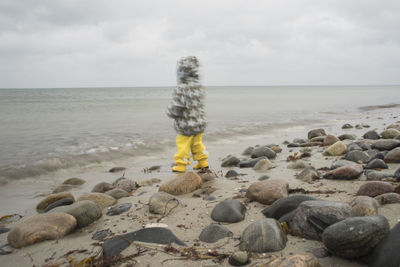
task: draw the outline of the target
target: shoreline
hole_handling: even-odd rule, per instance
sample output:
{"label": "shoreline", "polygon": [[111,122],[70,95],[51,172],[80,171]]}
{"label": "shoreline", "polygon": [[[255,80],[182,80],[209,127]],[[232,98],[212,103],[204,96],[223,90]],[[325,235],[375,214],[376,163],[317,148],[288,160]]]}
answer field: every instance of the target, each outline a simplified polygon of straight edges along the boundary
{"label": "shoreline", "polygon": [[[358,179],[349,181],[324,179],[311,183],[302,182],[294,177],[300,170],[286,168],[290,164],[285,159],[301,148],[289,148],[282,144],[285,140],[290,142],[295,138],[306,138],[309,130],[316,128],[324,128],[327,134],[339,135],[343,133],[354,133],[359,139],[365,132],[377,128],[379,133],[388,125],[400,120],[386,110],[379,112],[369,111],[351,120],[346,119],[282,129],[273,129],[266,134],[237,137],[224,141],[208,141],[205,135],[205,144],[210,154],[210,167],[218,176],[212,186],[217,190],[211,194],[216,197],[216,202],[208,202],[192,196],[193,193],[176,196],[187,206],[160,220],[178,237],[190,246],[196,245],[201,230],[210,223],[215,223],[210,217],[212,209],[219,201],[240,195],[239,191],[248,187],[264,174],[274,179],[288,181],[290,189],[301,188],[308,190],[332,190],[340,193],[312,195],[325,200],[344,202],[351,201],[360,185],[365,182],[365,175]],[[147,180],[151,178],[161,179],[161,184],[141,187],[128,197],[119,199],[117,203],[132,203],[135,208],[127,213],[111,217],[104,215],[107,209],[103,209],[103,216],[97,221],[83,228],[76,230],[71,234],[57,241],[46,241],[19,249],[13,249],[11,254],[2,256],[8,266],[42,265],[62,262],[64,267],[68,265],[68,259],[64,255],[73,250],[86,249],[87,253],[72,253],[71,257],[78,260],[93,254],[99,249],[92,245],[95,241],[90,238],[98,230],[110,229],[116,235],[141,229],[148,223],[156,223],[160,216],[155,216],[148,212],[147,203],[152,194],[158,191],[160,185],[176,176],[170,171],[174,151],[165,150],[156,155],[144,156],[133,159],[126,159],[89,166],[75,170],[62,170],[44,177],[20,180],[1,187],[0,191],[2,207],[2,216],[15,213],[25,216],[36,214],[35,207],[40,201],[65,179],[78,176],[86,181],[84,185],[69,191],[76,197],[85,192],[90,192],[94,185],[101,182],[112,182],[124,172],[108,173],[109,168],[120,166],[127,167],[125,177],[137,181]],[[252,169],[227,168],[220,167],[222,159],[231,154],[243,159],[242,152],[249,146],[272,144],[277,144],[283,149],[272,162],[276,167],[265,172],[257,172]],[[220,250],[229,253],[237,251],[238,238],[247,225],[265,216],[260,211],[267,206],[256,202],[249,202],[244,221],[231,224],[223,224],[234,234]],[[312,250],[322,246],[321,242],[288,235],[288,241],[284,250],[272,253],[263,253],[269,256],[283,254],[311,253]],[[322,155],[323,147],[312,147],[312,157],[303,160],[316,168],[330,167],[333,161],[340,157],[327,157]],[[134,259],[140,262],[137,266],[161,266],[161,262],[172,257],[164,253],[157,252],[153,255],[146,253]],[[348,260],[334,256],[317,259],[322,266],[365,266],[354,260]],[[400,209],[400,204],[390,204],[379,207],[379,213],[387,217],[392,228],[399,220],[396,215]],[[162,266],[190,266],[196,264],[208,266],[215,264],[211,259],[199,262],[191,261],[167,261]],[[345,123],[356,124],[368,123],[370,128],[344,130],[340,128]],[[224,177],[226,172],[231,169],[244,174],[239,180],[230,180]],[[269,261],[261,258],[266,256],[262,254],[252,257],[252,263],[261,263]],[[146,173],[145,169],[157,165],[161,166],[160,172]],[[389,169],[383,172],[392,173],[399,168],[400,164],[389,164]],[[201,247],[213,248],[223,241],[213,244],[201,243]],[[6,234],[0,234],[0,245],[6,244]],[[135,253],[135,246],[124,250],[124,254]],[[226,259],[223,266],[230,266]],[[16,223],[10,223],[6,227],[12,227]],[[239,201],[245,201],[242,196]]]}

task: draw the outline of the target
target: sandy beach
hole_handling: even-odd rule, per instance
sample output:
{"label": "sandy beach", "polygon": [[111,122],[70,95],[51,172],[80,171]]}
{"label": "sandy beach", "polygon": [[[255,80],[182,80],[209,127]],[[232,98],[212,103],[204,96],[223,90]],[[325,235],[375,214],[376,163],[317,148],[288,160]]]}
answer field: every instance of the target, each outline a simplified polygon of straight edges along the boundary
{"label": "sandy beach", "polygon": [[[388,125],[400,121],[395,112],[399,109],[378,109],[362,113],[352,121],[337,120],[319,124],[299,126],[285,129],[274,129],[265,133],[237,137],[218,142],[208,141],[205,134],[205,143],[210,154],[210,169],[217,176],[214,180],[203,185],[202,189],[182,195],[176,196],[184,205],[165,216],[149,213],[148,203],[151,196],[159,190],[160,185],[177,176],[169,171],[172,162],[173,148],[166,148],[162,153],[107,163],[100,166],[95,164],[79,169],[59,171],[47,176],[10,183],[0,188],[2,208],[0,216],[16,214],[26,217],[36,214],[35,206],[66,179],[72,177],[79,177],[87,182],[83,185],[70,190],[76,200],[83,192],[90,192],[97,183],[104,182],[111,183],[123,175],[123,172],[111,173],[107,171],[111,168],[119,166],[126,167],[125,174],[126,178],[139,182],[154,178],[161,179],[160,183],[140,187],[131,193],[129,197],[120,198],[117,203],[132,203],[131,210],[116,216],[106,216],[108,208],[104,208],[102,217],[88,226],[77,229],[61,239],[45,241],[18,249],[12,248],[10,254],[0,256],[2,260],[1,266],[85,266],[83,260],[92,256],[98,257],[102,242],[92,239],[93,234],[101,230],[109,229],[112,233],[110,237],[127,233],[144,228],[147,224],[158,223],[165,224],[179,239],[186,243],[188,247],[204,254],[213,252],[214,256],[204,259],[183,256],[178,252],[171,251],[167,253],[165,246],[146,243],[142,246],[133,244],[122,252],[123,256],[136,255],[117,264],[117,266],[229,266],[228,259],[218,255],[230,255],[239,250],[240,237],[244,229],[250,224],[264,217],[261,212],[267,205],[249,201],[245,196],[245,190],[263,175],[268,175],[270,180],[279,179],[287,182],[290,189],[301,189],[312,191],[332,192],[323,194],[314,193],[309,195],[325,200],[348,203],[354,198],[359,188],[367,180],[364,174],[353,180],[337,180],[323,179],[307,182],[296,179],[296,175],[303,169],[290,169],[288,157],[300,151],[301,147],[288,147],[284,142],[299,138],[307,138],[307,132],[313,129],[322,128],[329,134],[336,136],[346,133],[355,134],[359,140],[365,132],[375,129],[380,134]],[[213,209],[218,203],[229,198],[234,198],[244,203],[247,209],[244,220],[234,223],[220,223],[231,231],[233,235],[213,243],[206,243],[199,241],[199,235],[204,228],[212,223],[216,223],[210,216]],[[251,168],[221,167],[222,160],[230,154],[242,159],[249,158],[241,154],[248,146],[276,144],[282,149],[272,161],[274,168],[263,172],[257,172]],[[289,235],[285,248],[281,251],[268,253],[250,253],[249,267],[267,263],[277,257],[305,253],[313,255],[314,251],[324,247],[322,242]],[[312,146],[310,150],[311,156],[301,160],[321,171],[330,167],[340,156],[326,156],[322,154],[326,147]],[[317,259],[321,266],[366,266],[362,261],[350,260],[329,254]],[[378,210],[378,214],[386,216],[391,228],[400,221],[400,203],[383,205]],[[358,129],[341,129],[344,123],[369,125],[371,127]],[[10,221],[2,219],[0,227],[12,228],[19,224],[18,220]],[[390,163],[384,173],[392,174],[400,167],[399,163]],[[212,188],[210,195],[216,198],[210,202],[203,199],[204,188]],[[241,175],[234,179],[224,178],[228,170],[235,170]],[[7,244],[7,233],[2,233],[0,237],[0,246]],[[152,166],[161,166],[159,171],[147,171]],[[389,181],[396,187],[399,183],[393,180]],[[184,247],[172,245],[182,252]],[[353,140],[344,140],[345,145]],[[371,139],[364,143],[373,143]]]}

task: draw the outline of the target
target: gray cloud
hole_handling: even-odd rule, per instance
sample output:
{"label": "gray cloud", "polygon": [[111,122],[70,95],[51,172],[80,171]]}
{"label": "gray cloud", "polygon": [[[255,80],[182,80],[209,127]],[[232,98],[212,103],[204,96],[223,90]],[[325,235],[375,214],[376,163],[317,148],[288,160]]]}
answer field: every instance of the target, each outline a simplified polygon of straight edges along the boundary
{"label": "gray cloud", "polygon": [[349,1],[339,0],[262,1],[258,0],[213,1],[207,0],[200,1],[174,0],[170,1],[44,0],[40,1],[26,0],[0,0],[0,87],[136,86],[162,86],[175,84],[175,62],[179,57],[187,55],[198,55],[202,63],[202,71],[205,84],[214,85],[330,84],[399,84],[400,60],[400,5],[398,1],[358,0]]}

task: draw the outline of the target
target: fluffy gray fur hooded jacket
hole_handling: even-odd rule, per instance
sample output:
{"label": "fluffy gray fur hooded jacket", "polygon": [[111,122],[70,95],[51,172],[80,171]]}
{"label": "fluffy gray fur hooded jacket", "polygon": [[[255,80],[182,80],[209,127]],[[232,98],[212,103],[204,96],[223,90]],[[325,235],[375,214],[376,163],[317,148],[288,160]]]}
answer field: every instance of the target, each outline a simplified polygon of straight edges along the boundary
{"label": "fluffy gray fur hooded jacket", "polygon": [[167,115],[175,120],[174,126],[176,131],[180,134],[187,136],[197,135],[204,132],[206,125],[204,110],[204,105],[203,101],[204,97],[204,91],[199,81],[199,77],[198,73],[199,63],[196,57],[192,56],[179,59],[177,66],[177,85],[172,94],[172,101],[168,107],[167,111]]}

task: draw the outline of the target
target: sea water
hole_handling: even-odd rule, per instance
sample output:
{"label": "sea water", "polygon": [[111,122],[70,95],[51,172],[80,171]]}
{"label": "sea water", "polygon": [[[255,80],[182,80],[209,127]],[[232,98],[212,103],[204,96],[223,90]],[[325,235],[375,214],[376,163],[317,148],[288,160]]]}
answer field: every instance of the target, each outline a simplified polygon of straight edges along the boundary
{"label": "sea water", "polygon": [[[19,179],[39,175],[57,170],[155,153],[167,147],[174,147],[176,134],[173,128],[173,121],[166,116],[166,109],[171,99],[172,87],[137,87],[133,88],[65,88],[43,89],[0,89],[0,179]],[[349,119],[363,112],[380,108],[398,108],[400,101],[400,86],[262,86],[258,87],[238,86],[206,87],[205,107],[208,124],[205,136],[206,140],[221,141],[239,135],[252,135],[267,132],[272,129],[303,125],[318,121],[339,120]]]}

